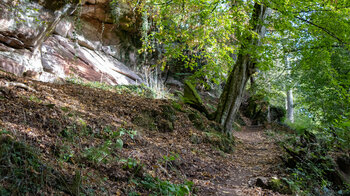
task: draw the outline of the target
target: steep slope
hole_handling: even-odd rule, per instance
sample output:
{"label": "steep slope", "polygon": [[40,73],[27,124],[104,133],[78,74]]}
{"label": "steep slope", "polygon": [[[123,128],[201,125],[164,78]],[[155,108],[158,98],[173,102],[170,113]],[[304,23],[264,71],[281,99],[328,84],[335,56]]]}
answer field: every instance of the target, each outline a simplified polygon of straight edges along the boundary
{"label": "steep slope", "polygon": [[[78,194],[117,195],[137,194],[146,195],[153,193],[159,195],[184,195],[188,190],[197,195],[255,195],[272,192],[249,186],[248,181],[257,176],[269,176],[276,174],[277,158],[279,153],[275,145],[266,139],[261,129],[252,130],[236,133],[237,140],[234,152],[228,153],[232,148],[224,148],[224,144],[232,147],[233,141],[214,131],[210,122],[190,108],[169,100],[158,100],[132,95],[118,88],[108,90],[98,89],[70,83],[44,83],[18,77],[0,71],[0,144],[8,149],[0,154],[8,158],[0,160],[15,160],[15,156],[26,162],[6,162],[6,170],[0,169],[2,189],[3,194],[16,190],[20,194],[26,192],[33,194],[37,193],[74,195]],[[20,183],[17,189],[10,184],[14,182]],[[199,121],[193,121],[193,116],[197,116]],[[34,149],[35,154],[24,149]],[[28,183],[38,181],[36,186]],[[202,124],[199,131],[197,124]]]}

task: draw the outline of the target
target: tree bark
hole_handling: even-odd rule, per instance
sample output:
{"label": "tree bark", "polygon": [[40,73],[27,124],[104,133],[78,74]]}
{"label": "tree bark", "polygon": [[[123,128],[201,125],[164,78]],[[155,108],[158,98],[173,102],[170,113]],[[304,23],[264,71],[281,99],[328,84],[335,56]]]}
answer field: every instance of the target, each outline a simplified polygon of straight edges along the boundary
{"label": "tree bark", "polygon": [[252,28],[259,36],[259,38],[255,38],[251,35],[247,36],[246,40],[242,41],[247,44],[242,44],[239,52],[237,60],[230,74],[227,82],[225,86],[218,105],[215,117],[215,121],[221,125],[222,125],[226,134],[231,135],[232,125],[235,119],[241,104],[241,98],[248,80],[254,72],[256,59],[253,59],[251,55],[246,52],[247,49],[256,46],[260,45],[260,39],[265,35],[265,29],[263,25],[264,20],[269,13],[267,10],[267,7],[258,3],[255,3],[253,13],[249,24],[254,28]]}
{"label": "tree bark", "polygon": [[293,96],[292,89],[288,89],[287,92],[286,107],[287,105],[287,117],[288,121],[293,123],[294,121],[294,115],[293,100]]}

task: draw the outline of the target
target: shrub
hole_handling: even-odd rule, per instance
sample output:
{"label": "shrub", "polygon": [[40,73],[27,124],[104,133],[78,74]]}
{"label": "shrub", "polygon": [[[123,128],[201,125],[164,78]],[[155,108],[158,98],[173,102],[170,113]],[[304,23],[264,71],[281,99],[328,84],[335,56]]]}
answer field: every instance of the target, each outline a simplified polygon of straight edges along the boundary
{"label": "shrub", "polygon": [[338,171],[334,161],[329,155],[331,148],[328,144],[327,137],[323,137],[322,135],[318,136],[307,130],[305,130],[299,135],[292,135],[280,144],[285,149],[286,153],[283,157],[287,170],[290,175],[287,181],[291,187],[297,192],[302,192],[306,195],[320,195],[324,194],[328,195],[335,191],[340,191],[345,188],[342,175]]}
{"label": "shrub", "polygon": [[174,184],[168,181],[164,181],[157,178],[151,177],[153,176],[146,175],[143,179],[139,179],[133,182],[138,186],[148,190],[150,193],[150,195],[154,195],[167,196],[171,195],[182,196],[189,195],[192,191],[193,193],[193,182],[189,181],[186,182],[182,184]]}

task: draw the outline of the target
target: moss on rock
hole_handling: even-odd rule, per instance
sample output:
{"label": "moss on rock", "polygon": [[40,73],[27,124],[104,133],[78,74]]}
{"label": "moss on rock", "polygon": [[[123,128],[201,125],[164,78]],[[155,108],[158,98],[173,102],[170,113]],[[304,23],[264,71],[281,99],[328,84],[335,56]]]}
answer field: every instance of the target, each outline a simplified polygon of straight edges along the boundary
{"label": "moss on rock", "polygon": [[203,102],[195,88],[189,81],[185,81],[184,95],[183,98],[184,103],[188,104],[189,105],[193,108],[203,113],[207,116],[210,114],[204,105]]}
{"label": "moss on rock", "polygon": [[203,102],[195,88],[189,81],[185,81],[184,95],[185,101],[186,103],[197,104],[203,104]]}
{"label": "moss on rock", "polygon": [[155,131],[157,130],[157,127],[154,119],[155,119],[151,113],[152,112],[144,111],[132,119],[132,123],[133,123],[138,126],[144,128],[148,130]]}
{"label": "moss on rock", "polygon": [[209,143],[218,148],[222,151],[228,153],[232,152],[234,150],[234,146],[235,142],[233,138],[227,137],[228,136],[220,132],[205,132],[205,136],[204,140]]}
{"label": "moss on rock", "polygon": [[268,187],[269,189],[274,191],[277,192],[284,194],[292,194],[292,190],[290,188],[288,184],[285,180],[277,178],[274,178],[270,179],[268,183]]}
{"label": "moss on rock", "polygon": [[174,109],[170,106],[166,105],[160,105],[161,111],[145,111],[133,118],[132,122],[136,125],[143,128],[148,129],[146,130],[165,132],[172,132],[174,129],[174,123],[176,120],[176,113]]}

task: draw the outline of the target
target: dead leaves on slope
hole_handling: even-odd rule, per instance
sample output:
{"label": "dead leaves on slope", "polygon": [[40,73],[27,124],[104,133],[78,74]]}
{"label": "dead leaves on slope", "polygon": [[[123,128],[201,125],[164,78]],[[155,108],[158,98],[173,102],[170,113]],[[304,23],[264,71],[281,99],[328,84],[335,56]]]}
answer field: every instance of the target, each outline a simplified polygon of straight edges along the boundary
{"label": "dead leaves on slope", "polygon": [[[271,143],[260,142],[256,148],[254,141],[244,141],[236,147],[235,153],[229,154],[225,153],[206,143],[195,144],[191,142],[191,134],[203,135],[203,133],[195,128],[189,119],[187,114],[182,112],[175,112],[176,118],[171,118],[174,130],[170,132],[162,132],[154,131],[137,126],[131,122],[140,114],[146,111],[156,114],[153,122],[157,124],[159,119],[164,118],[164,105],[171,106],[171,102],[164,100],[156,100],[132,96],[128,94],[120,94],[73,84],[52,84],[22,79],[0,72],[0,83],[11,82],[20,83],[26,85],[27,89],[14,86],[7,86],[0,89],[0,126],[15,132],[17,137],[23,140],[31,140],[43,153],[43,159],[53,164],[64,173],[73,175],[80,160],[76,157],[62,164],[54,161],[59,154],[66,153],[62,147],[68,145],[73,154],[78,154],[88,147],[95,147],[103,144],[104,139],[90,136],[101,132],[108,126],[112,131],[120,128],[137,130],[139,135],[134,138],[124,137],[124,148],[113,153],[121,158],[132,158],[144,165],[144,172],[179,184],[185,179],[193,181],[198,188],[197,195],[216,195],[223,191],[222,193],[233,194],[230,190],[241,191],[243,196],[247,192],[248,186],[237,183],[248,181],[251,176],[266,174],[272,170],[265,164],[276,165],[274,158],[265,153],[272,148]],[[115,162],[108,164],[102,164],[98,167],[83,162],[86,166],[86,170],[82,169],[82,175],[88,176],[84,183],[90,183],[96,186],[106,186],[110,193],[122,195],[126,193],[130,172],[124,169],[121,163]],[[73,137],[69,142],[67,137],[62,139],[62,132],[68,129],[72,131]],[[259,135],[254,134],[248,137],[258,137]],[[107,179],[98,181],[96,175],[100,179]],[[256,193],[260,194],[259,190],[255,189]],[[177,157],[172,160],[171,156]],[[256,194],[252,192],[248,194]]]}

